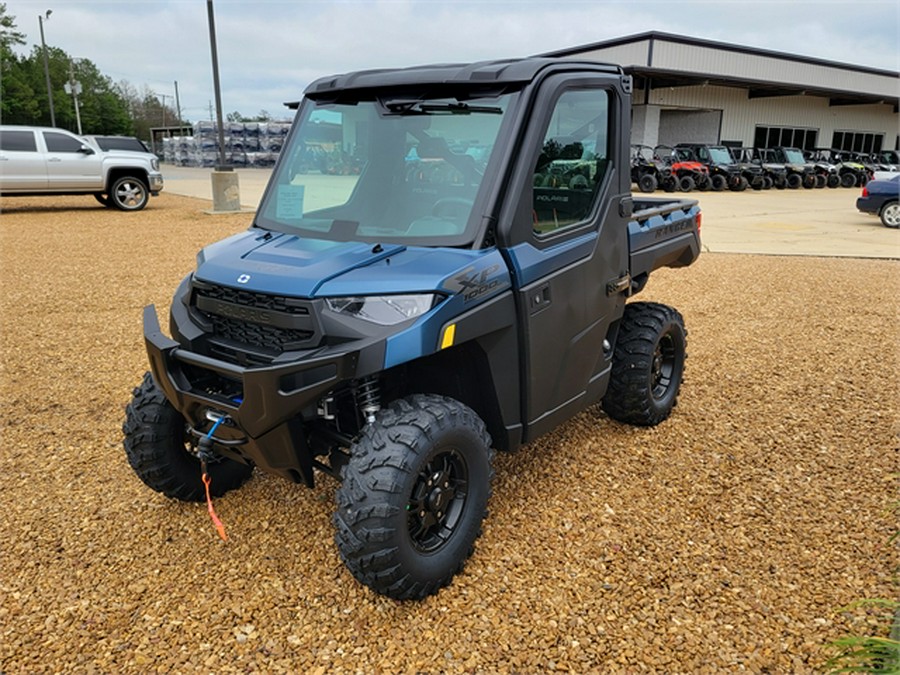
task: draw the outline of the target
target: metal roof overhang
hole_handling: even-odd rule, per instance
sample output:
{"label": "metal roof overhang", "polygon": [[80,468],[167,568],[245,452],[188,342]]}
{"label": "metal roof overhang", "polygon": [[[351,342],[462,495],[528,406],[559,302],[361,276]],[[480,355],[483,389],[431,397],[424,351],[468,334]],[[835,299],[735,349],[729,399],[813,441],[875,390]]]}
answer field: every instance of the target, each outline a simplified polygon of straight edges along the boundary
{"label": "metal roof overhang", "polygon": [[[626,66],[624,70],[635,77],[635,93],[647,88],[653,89],[710,85],[746,89],[750,99],[804,95],[828,98],[830,106],[864,105],[883,104],[893,106],[894,112],[898,111],[900,96],[888,97],[836,89],[829,89],[798,84],[794,85],[692,72],[677,71],[641,66]],[[635,98],[640,95],[636,93]]]}

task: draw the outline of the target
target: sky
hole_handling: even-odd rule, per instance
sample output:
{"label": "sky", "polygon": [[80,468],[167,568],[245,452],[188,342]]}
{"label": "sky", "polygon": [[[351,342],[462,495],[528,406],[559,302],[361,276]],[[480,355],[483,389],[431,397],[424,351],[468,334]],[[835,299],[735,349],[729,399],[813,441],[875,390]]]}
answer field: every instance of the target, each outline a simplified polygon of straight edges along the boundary
{"label": "sky", "polygon": [[[251,117],[264,110],[276,119],[292,116],[283,103],[301,99],[304,87],[318,77],[361,69],[520,57],[579,46],[653,30],[900,72],[900,3],[896,0],[538,0],[214,0],[223,114],[236,111]],[[40,44],[38,15],[53,10],[43,27],[47,44],[63,49],[74,58],[88,58],[115,82],[125,80],[140,90],[146,85],[173,109],[176,80],[183,119],[193,121],[209,119],[214,97],[207,0],[6,0],[7,11],[26,38],[21,54]]]}

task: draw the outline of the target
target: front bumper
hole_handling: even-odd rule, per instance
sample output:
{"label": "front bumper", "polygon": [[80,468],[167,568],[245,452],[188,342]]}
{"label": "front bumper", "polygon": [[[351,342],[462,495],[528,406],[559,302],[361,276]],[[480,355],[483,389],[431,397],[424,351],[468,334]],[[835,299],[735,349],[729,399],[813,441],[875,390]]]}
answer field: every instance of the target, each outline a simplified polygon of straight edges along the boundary
{"label": "front bumper", "polygon": [[[322,397],[339,383],[358,377],[358,367],[367,350],[383,349],[383,345],[370,343],[353,350],[338,352],[330,351],[310,358],[271,365],[246,368],[183,349],[180,344],[162,333],[154,305],[149,305],[143,311],[143,330],[153,378],[168,400],[185,418],[191,427],[199,431],[209,424],[207,412],[227,415],[230,421],[216,431],[216,450],[227,457],[254,464],[262,470],[280,475],[292,481],[312,484],[312,460],[302,419],[303,412],[312,409]],[[228,386],[210,386],[210,382],[222,382]]]}
{"label": "front bumper", "polygon": [[148,173],[149,189],[153,196],[157,196],[164,188],[164,180],[162,174],[156,173]]}

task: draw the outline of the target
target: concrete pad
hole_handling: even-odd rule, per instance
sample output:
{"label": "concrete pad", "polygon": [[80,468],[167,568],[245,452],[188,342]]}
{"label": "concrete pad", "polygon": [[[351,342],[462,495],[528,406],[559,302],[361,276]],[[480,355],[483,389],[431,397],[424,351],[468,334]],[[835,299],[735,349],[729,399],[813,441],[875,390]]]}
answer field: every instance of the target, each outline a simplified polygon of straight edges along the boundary
{"label": "concrete pad", "polygon": [[[858,188],[808,189],[729,192],[654,193],[653,198],[697,198],[703,211],[702,234],[704,250],[714,252],[876,258],[900,258],[900,229],[885,228],[878,218],[857,212],[854,203],[862,190]],[[212,168],[193,168],[162,165],[167,192],[212,200],[211,181]],[[256,210],[271,172],[267,169],[236,169],[240,182],[240,203],[246,210]]]}

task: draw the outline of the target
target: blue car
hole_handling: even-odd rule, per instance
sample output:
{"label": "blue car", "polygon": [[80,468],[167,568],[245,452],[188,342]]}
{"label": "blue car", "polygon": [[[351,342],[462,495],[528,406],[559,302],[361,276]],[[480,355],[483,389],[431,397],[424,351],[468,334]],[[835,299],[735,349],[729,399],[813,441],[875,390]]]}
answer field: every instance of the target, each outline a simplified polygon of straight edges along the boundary
{"label": "blue car", "polygon": [[857,199],[856,206],[859,211],[879,216],[883,225],[890,228],[900,228],[900,172],[888,179],[870,181],[863,187],[861,196]]}

